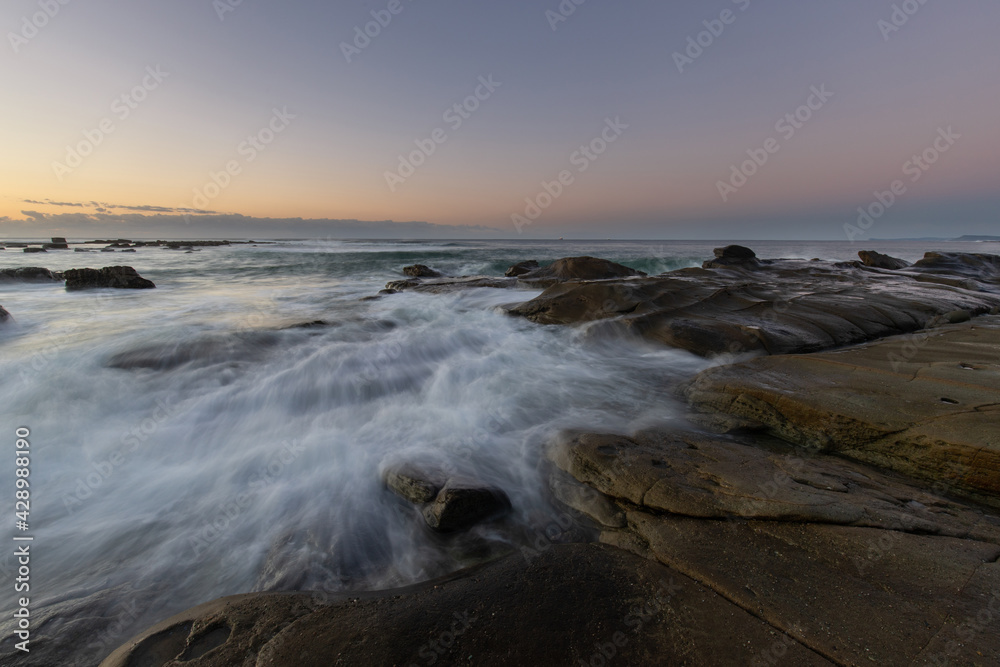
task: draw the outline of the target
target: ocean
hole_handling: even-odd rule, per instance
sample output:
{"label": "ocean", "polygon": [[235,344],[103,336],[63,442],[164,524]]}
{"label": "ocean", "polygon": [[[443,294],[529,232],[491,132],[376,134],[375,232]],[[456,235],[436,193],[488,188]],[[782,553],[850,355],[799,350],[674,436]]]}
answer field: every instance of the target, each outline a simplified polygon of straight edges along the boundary
{"label": "ocean", "polygon": [[[126,264],[157,284],[157,289],[68,292],[58,284],[0,283],[0,302],[17,322],[0,329],[0,420],[8,458],[0,488],[13,516],[15,430],[30,430],[30,529],[19,533],[10,515],[7,533],[32,535],[30,596],[35,637],[74,638],[65,665],[93,664],[142,628],[194,605],[227,595],[266,590],[315,590],[327,593],[408,585],[448,573],[505,548],[520,548],[515,534],[533,536],[561,514],[549,497],[540,453],[544,444],[564,428],[625,432],[683,421],[686,408],[673,396],[678,384],[712,363],[685,352],[638,341],[597,339],[582,328],[544,327],[503,314],[502,305],[530,299],[541,292],[482,289],[443,295],[404,293],[366,302],[409,264],[422,263],[451,275],[500,275],[515,262],[585,255],[603,257],[652,274],[702,264],[719,242],[433,241],[299,241],[203,248],[193,253],[146,247],[125,255],[59,251],[30,255],[11,249],[0,252],[0,267],[43,266],[52,270]],[[382,484],[379,471],[393,462],[418,459],[444,462],[508,492],[521,533],[483,525],[462,539],[433,536]],[[761,256],[854,260],[858,250],[871,249],[913,261],[929,250],[995,253],[999,243],[891,242],[745,242]],[[17,564],[10,541],[0,556],[2,580],[12,582]],[[17,594],[4,586],[1,606],[12,609]],[[0,656],[11,656],[12,643],[5,639]],[[0,628],[6,638],[14,627],[7,621]],[[319,320],[323,326],[288,328]]]}

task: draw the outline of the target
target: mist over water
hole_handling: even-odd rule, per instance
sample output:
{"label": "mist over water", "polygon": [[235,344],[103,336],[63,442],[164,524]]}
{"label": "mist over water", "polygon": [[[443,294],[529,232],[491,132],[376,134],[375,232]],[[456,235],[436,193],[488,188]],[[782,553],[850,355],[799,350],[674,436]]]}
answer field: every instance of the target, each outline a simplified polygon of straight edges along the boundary
{"label": "mist over water", "polygon": [[[450,274],[498,274],[517,261],[589,254],[616,260],[652,274],[700,264],[715,244],[619,243],[406,243],[305,241],[208,249],[190,254],[147,248],[126,256],[52,252],[30,256],[6,251],[0,267],[42,265],[54,270],[127,263],[158,284],[157,290],[67,292],[59,285],[0,284],[0,301],[18,321],[0,332],[0,423],[11,451],[19,425],[31,429],[32,600],[37,637],[66,632],[79,615],[104,618],[107,628],[76,656],[89,665],[142,628],[188,607],[226,595],[263,590],[350,590],[399,586],[438,576],[476,560],[470,543],[515,546],[515,532],[486,524],[464,538],[441,539],[423,528],[414,510],[383,489],[379,471],[392,461],[433,460],[506,490],[515,508],[508,524],[530,529],[559,513],[549,502],[539,452],[548,439],[566,427],[625,432],[681,419],[683,410],[672,396],[676,385],[708,363],[689,354],[632,340],[594,340],[584,328],[543,327],[502,314],[500,305],[530,299],[539,292],[480,289],[449,295],[400,294],[362,303],[409,264],[424,263]],[[848,244],[757,244],[758,255],[850,259],[859,247]],[[867,245],[912,260],[930,248]],[[10,552],[0,557],[0,573],[7,577],[14,567]],[[0,480],[2,496],[13,499],[13,475]],[[287,329],[290,325],[317,320],[328,326]],[[2,604],[12,607],[14,592],[5,587]]]}

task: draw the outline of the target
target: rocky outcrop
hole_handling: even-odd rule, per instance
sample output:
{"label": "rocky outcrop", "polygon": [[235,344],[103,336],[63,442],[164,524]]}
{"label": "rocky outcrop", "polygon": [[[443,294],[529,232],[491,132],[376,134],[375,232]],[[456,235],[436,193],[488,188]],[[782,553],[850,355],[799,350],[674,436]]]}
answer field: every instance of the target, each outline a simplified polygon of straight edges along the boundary
{"label": "rocky outcrop", "polygon": [[511,510],[510,500],[503,490],[435,466],[407,463],[387,467],[383,474],[383,481],[389,489],[405,500],[419,507],[424,520],[431,529],[441,532],[451,532],[467,529],[479,523],[503,516]]}
{"label": "rocky outcrop", "polygon": [[[989,604],[1000,614],[1000,566],[1000,518],[837,457],[764,448],[767,441],[716,437],[699,434],[648,431],[628,437],[606,434],[567,433],[548,450],[551,460],[583,489],[575,509],[588,514],[602,528],[601,541],[652,559],[682,573],[835,664],[945,664],[985,664],[1000,658],[1000,640],[995,633],[978,631],[966,634],[965,642],[954,641]],[[765,661],[745,661],[740,664],[771,664]]]}
{"label": "rocky outcrop", "polygon": [[447,293],[476,288],[494,288],[501,289],[512,288],[517,285],[517,280],[512,278],[495,278],[483,276],[470,276],[466,277],[430,279],[421,279],[415,278],[397,281],[391,281],[386,284],[386,290],[391,290],[391,293],[409,291],[432,293]]}
{"label": "rocky outcrop", "polygon": [[535,299],[509,308],[510,313],[543,324],[575,324],[605,320],[605,330],[624,331],[701,355],[780,354],[812,352],[914,331],[951,312],[964,311],[975,317],[1000,306],[1000,294],[940,282],[955,282],[955,278],[904,271],[888,272],[818,261],[780,260],[757,261],[723,252],[739,262],[715,269],[687,268],[652,278],[590,282],[567,282],[552,286]]}
{"label": "rocky outcrop", "polygon": [[65,272],[66,286],[67,290],[74,290],[94,288],[148,289],[156,288],[154,283],[141,277],[134,268],[126,266],[114,266],[100,269],[73,269]]}
{"label": "rocky outcrop", "polygon": [[404,275],[415,278],[437,278],[445,276],[440,272],[421,264],[404,267],[402,271]]}
{"label": "rocky outcrop", "polygon": [[858,255],[864,265],[870,267],[891,270],[896,270],[905,268],[910,266],[910,262],[873,251],[859,251]]}
{"label": "rocky outcrop", "polygon": [[273,667],[327,667],[332,664],[357,665],[602,665],[751,665],[779,654],[790,664],[806,666],[831,665],[826,658],[677,570],[604,545],[555,545],[535,554],[513,555],[470,571],[405,589],[375,593],[351,593],[333,597],[263,594],[227,598],[186,611],[140,634],[109,656],[100,667],[167,667],[204,655],[194,663],[206,667],[252,664]]}
{"label": "rocky outcrop", "polygon": [[528,260],[516,264],[509,268],[505,273],[505,277],[518,277],[532,272],[540,268],[539,263],[535,260]]}
{"label": "rocky outcrop", "polygon": [[952,493],[960,493],[1000,508],[1000,395],[1000,366],[996,352],[1000,347],[1000,318],[986,317],[967,324],[952,325],[842,351],[800,356],[774,356],[711,369],[700,374],[685,391],[690,401],[701,411],[719,412],[760,425],[770,433],[800,447],[809,447],[894,470]]}
{"label": "rocky outcrop", "polygon": [[726,268],[734,266],[743,267],[752,267],[757,266],[761,263],[757,258],[755,252],[749,248],[737,245],[731,245],[721,248],[716,248],[714,251],[715,259],[707,261],[703,263],[703,268]]}
{"label": "rocky outcrop", "polygon": [[518,276],[519,283],[527,286],[538,287],[545,287],[567,281],[593,281],[632,277],[645,277],[645,273],[630,268],[607,260],[587,256],[558,259],[548,266],[536,269]]}
{"label": "rocky outcrop", "polygon": [[971,289],[986,289],[1000,285],[1000,255],[959,253],[927,252],[924,257],[913,264],[908,271],[919,274],[918,281],[944,276],[953,277],[952,281],[940,281],[944,284],[950,284]]}
{"label": "rocky outcrop", "polygon": [[27,282],[52,282],[64,280],[62,274],[55,273],[45,268],[37,267],[24,267],[22,268],[12,268],[0,270],[0,282],[8,282],[12,281]]}

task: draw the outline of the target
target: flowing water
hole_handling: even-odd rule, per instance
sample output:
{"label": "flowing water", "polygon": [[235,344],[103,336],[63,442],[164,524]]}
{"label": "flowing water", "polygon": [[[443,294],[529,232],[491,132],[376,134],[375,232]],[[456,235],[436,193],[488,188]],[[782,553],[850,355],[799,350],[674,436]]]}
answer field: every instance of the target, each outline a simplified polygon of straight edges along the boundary
{"label": "flowing water", "polygon": [[[451,275],[500,274],[513,263],[587,254],[612,259],[652,274],[699,264],[711,255],[713,243],[405,242],[285,241],[267,245],[208,248],[192,253],[144,247],[133,255],[0,252],[0,268],[40,265],[53,270],[120,263],[131,265],[159,286],[153,291],[100,290],[68,293],[58,284],[0,283],[0,302],[17,320],[0,331],[0,428],[9,454],[0,488],[13,513],[15,428],[27,427],[31,434],[31,592],[34,634],[69,642],[65,664],[93,664],[139,629],[194,605],[225,595],[264,590],[345,590],[399,586],[438,576],[474,560],[474,552],[430,534],[407,507],[384,490],[379,471],[392,461],[433,459],[505,489],[514,504],[512,523],[530,531],[559,513],[548,500],[540,449],[560,429],[629,431],[682,419],[683,409],[672,396],[677,383],[708,364],[684,352],[633,341],[592,339],[585,328],[544,327],[504,315],[501,305],[529,299],[540,292],[477,289],[445,296],[405,293],[365,302],[408,264],[424,263]],[[851,259],[860,247],[845,243],[753,243],[760,257]],[[928,243],[864,244],[913,261],[930,248]],[[517,546],[513,533],[486,525],[472,532],[482,543]],[[12,582],[17,566],[10,546],[0,556],[2,581]],[[2,608],[13,609],[13,587],[3,583]],[[982,244],[947,244],[949,250],[987,251]],[[0,656],[12,654],[9,638],[0,647]],[[287,328],[321,319],[325,326]]]}

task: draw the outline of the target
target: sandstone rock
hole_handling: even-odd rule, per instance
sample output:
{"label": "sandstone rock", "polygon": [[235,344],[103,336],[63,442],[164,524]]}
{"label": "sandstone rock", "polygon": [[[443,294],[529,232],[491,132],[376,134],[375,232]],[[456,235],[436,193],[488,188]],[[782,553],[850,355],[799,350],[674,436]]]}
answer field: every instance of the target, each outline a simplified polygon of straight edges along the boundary
{"label": "sandstone rock", "polygon": [[59,274],[54,273],[46,268],[36,267],[24,267],[13,269],[4,269],[0,270],[0,282],[12,281],[35,282],[49,282],[58,281],[62,279]]}
{"label": "sandstone rock", "polygon": [[874,251],[859,251],[858,255],[865,266],[890,270],[895,270],[908,267],[911,263]]}
{"label": "sandstone rock", "polygon": [[631,277],[645,277],[644,273],[610,261],[587,256],[558,259],[549,266],[536,269],[518,276],[519,282],[532,287],[544,287],[566,281],[592,281]]}
{"label": "sandstone rock", "polygon": [[529,558],[516,555],[472,570],[402,590],[337,595],[324,604],[315,596],[262,594],[225,598],[190,610],[150,628],[122,646],[104,661],[101,667],[162,667],[182,655],[205,655],[196,664],[206,667],[248,664],[273,667],[327,667],[331,664],[357,665],[470,664],[486,666],[608,664],[752,665],[775,650],[791,665],[831,665],[829,661],[699,583],[666,566],[602,545],[555,545]]}
{"label": "sandstone rock", "polygon": [[113,266],[100,269],[73,269],[65,272],[67,290],[73,290],[93,288],[150,289],[155,288],[154,283],[141,277],[134,268],[126,266]]}
{"label": "sandstone rock", "polygon": [[437,278],[445,275],[424,265],[418,264],[412,266],[408,266],[403,269],[403,274],[407,276],[418,278]]}
{"label": "sandstone rock", "polygon": [[763,423],[772,434],[799,446],[808,446],[893,470],[937,486],[939,490],[966,495],[1000,508],[1000,395],[1000,366],[996,352],[1000,345],[1000,319],[990,316],[965,324],[947,326],[842,351],[800,356],[777,356],[706,370],[685,390],[690,401],[702,411],[721,412]]}
{"label": "sandstone rock", "polygon": [[[549,446],[548,456],[559,468],[627,509],[635,506],[649,512],[718,520],[734,518],[847,525],[888,529],[904,532],[974,539],[1000,545],[1000,519],[865,467],[831,456],[819,456],[806,452],[782,453],[751,444],[754,440],[708,436],[696,433],[648,431],[629,436],[569,432]],[[596,516],[580,505],[573,506],[606,526],[607,508]]]}
{"label": "sandstone rock", "polygon": [[534,260],[527,260],[514,265],[505,272],[505,276],[510,277],[518,277],[531,272],[540,268],[538,262]]}

